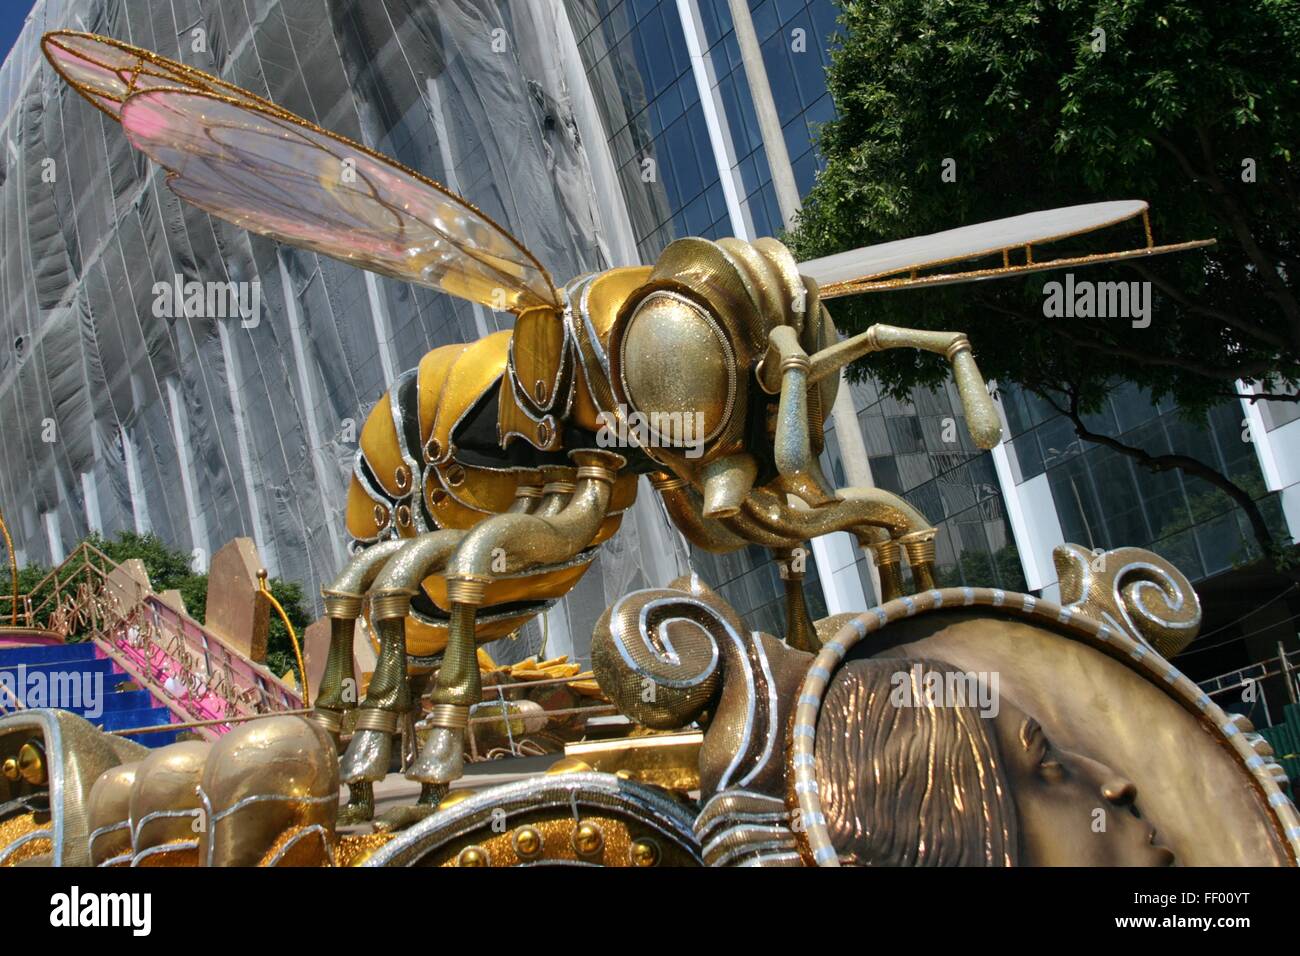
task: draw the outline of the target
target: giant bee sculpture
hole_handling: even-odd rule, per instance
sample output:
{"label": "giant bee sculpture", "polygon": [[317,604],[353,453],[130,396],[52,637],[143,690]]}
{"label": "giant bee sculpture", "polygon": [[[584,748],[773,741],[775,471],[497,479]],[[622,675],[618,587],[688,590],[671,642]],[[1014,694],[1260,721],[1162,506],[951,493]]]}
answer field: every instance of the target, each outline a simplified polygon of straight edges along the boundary
{"label": "giant bee sculpture", "polygon": [[[63,31],[45,36],[44,52],[64,80],[122,126],[131,144],[171,172],[167,183],[181,199],[250,231],[513,314],[513,329],[430,352],[379,400],[362,430],[345,513],[355,555],[323,595],[333,629],[326,672],[315,703],[316,720],[337,737],[345,711],[360,707],[340,775],[354,788],[354,817],[370,812],[369,786],[388,772],[393,738],[433,670],[428,740],[406,774],[425,785],[421,803],[430,808],[462,772],[463,727],[481,694],[476,645],[510,634],[573,587],[635,499],[639,476],[647,474],[676,526],[697,546],[719,553],[757,544],[779,557],[787,581],[788,643],[806,651],[818,646],[803,601],[797,552],[810,537],[847,530],[875,555],[886,600],[901,594],[905,558],[915,588],[934,587],[934,527],[897,495],[875,488],[832,488],[816,464],[842,366],[878,350],[919,347],[950,360],[974,443],[988,449],[1000,439],[1000,419],[963,334],[878,326],[840,342],[823,302],[836,296],[974,279],[1192,248],[1192,243],[1036,262],[1030,246],[1146,215],[1144,202],[1110,202],[1022,216],[799,263],[779,241],[685,238],[670,244],[652,266],[614,268],[557,286],[532,253],[485,214],[431,179],[203,72],[115,40]],[[367,604],[380,651],[364,701],[354,701],[353,628]],[[996,268],[953,266],[1001,254]],[[668,430],[662,423],[690,421],[697,428]],[[610,448],[610,434],[636,437]]]}

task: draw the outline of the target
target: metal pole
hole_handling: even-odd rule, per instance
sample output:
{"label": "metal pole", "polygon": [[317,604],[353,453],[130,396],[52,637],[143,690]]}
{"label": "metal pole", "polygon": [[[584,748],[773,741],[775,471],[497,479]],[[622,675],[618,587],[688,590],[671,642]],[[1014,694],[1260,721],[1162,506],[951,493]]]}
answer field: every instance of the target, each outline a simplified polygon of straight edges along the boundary
{"label": "metal pole", "polygon": [[2,513],[0,513],[0,530],[3,534],[6,545],[11,570],[12,584],[11,619],[11,625],[16,628],[18,623],[19,579],[19,573],[11,537],[7,525],[4,521]]}
{"label": "metal pole", "polygon": [[1280,639],[1277,644],[1280,668],[1288,695],[1291,704],[1297,704],[1297,695],[1295,683],[1292,677],[1292,669],[1287,657],[1283,643]]}

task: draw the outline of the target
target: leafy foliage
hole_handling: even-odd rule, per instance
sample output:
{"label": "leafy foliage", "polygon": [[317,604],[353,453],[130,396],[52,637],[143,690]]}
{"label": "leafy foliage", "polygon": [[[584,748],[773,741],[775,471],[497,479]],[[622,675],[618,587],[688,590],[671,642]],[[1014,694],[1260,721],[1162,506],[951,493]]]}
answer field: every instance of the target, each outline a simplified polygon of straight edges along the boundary
{"label": "leafy foliage", "polygon": [[[1068,382],[1084,412],[1093,411],[1116,378],[1136,382],[1158,398],[1169,394],[1193,415],[1234,392],[1237,378],[1271,380],[1276,390],[1300,378],[1300,256],[1294,231],[1300,209],[1300,2],[1289,0],[850,0],[842,3],[845,34],[828,79],[840,117],[822,128],[821,147],[828,162],[790,239],[801,259],[1053,206],[1120,198],[1148,199],[1157,243],[1216,237],[1216,247],[1134,263],[1093,267],[1086,277],[1100,281],[1147,279],[1155,286],[1152,326],[1135,330],[1127,320],[1045,319],[1043,285],[1053,274],[963,286],[862,296],[832,305],[840,328],[857,332],[876,322],[967,331],[986,377],[1043,389]],[[949,374],[941,358],[908,350],[872,355],[862,363],[896,397]],[[1039,254],[1043,258],[1099,249],[1099,237],[1053,243]],[[1113,249],[1142,245],[1146,239],[1140,224],[1115,230]],[[943,159],[956,159],[957,182],[941,182]],[[1243,161],[1254,161],[1256,182],[1243,182]],[[1105,51],[1097,50],[1095,28],[1104,29]]]}

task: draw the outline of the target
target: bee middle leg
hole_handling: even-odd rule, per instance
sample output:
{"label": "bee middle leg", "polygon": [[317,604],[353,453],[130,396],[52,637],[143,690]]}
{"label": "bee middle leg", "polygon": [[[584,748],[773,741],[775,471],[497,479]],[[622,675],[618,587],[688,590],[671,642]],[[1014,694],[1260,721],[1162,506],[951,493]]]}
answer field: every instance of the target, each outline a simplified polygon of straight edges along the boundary
{"label": "bee middle leg", "polygon": [[625,459],[608,451],[573,451],[570,456],[577,466],[573,493],[566,506],[553,515],[503,514],[485,519],[468,534],[448,563],[446,574],[451,611],[448,645],[430,697],[434,706],[426,722],[431,728],[426,744],[407,777],[428,784],[449,784],[463,773],[464,730],[467,725],[471,706],[482,699],[477,657],[476,618],[494,574],[565,561],[592,544],[608,511],[614,481]]}

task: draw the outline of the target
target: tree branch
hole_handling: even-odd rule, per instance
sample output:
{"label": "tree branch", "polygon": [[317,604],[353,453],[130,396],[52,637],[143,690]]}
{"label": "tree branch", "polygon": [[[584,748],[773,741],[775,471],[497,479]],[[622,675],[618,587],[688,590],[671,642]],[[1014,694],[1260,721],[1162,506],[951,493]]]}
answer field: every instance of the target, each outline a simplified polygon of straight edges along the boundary
{"label": "tree branch", "polygon": [[1083,349],[1143,365],[1154,365],[1179,368],[1215,381],[1235,381],[1239,379],[1257,379],[1274,371],[1274,363],[1262,360],[1244,363],[1233,367],[1200,363],[1185,358],[1161,355],[1107,344],[1094,339],[1073,334],[1057,324],[1036,322],[1018,311],[1004,307],[988,300],[981,300],[982,304],[989,309],[1035,327],[1046,327],[1050,332]]}
{"label": "tree branch", "polygon": [[1159,277],[1147,266],[1138,262],[1130,262],[1129,265],[1140,275],[1189,312],[1213,319],[1254,337],[1260,341],[1279,349],[1287,349],[1291,346],[1283,337],[1260,326],[1225,311],[1197,303],[1189,299],[1176,287]]}

